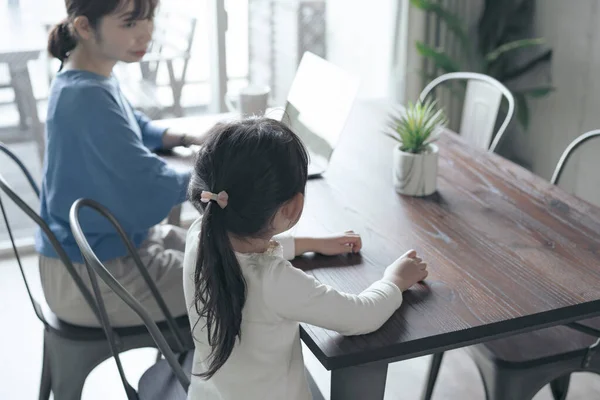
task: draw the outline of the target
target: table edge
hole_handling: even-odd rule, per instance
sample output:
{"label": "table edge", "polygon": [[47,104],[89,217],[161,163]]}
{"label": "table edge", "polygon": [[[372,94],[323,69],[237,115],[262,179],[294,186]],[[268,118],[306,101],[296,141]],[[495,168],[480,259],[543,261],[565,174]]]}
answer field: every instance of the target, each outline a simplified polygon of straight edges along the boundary
{"label": "table edge", "polygon": [[366,364],[383,362],[387,363],[399,361],[440,352],[464,347],[488,341],[557,326],[594,317],[600,317],[600,299],[583,303],[512,319],[427,337],[407,342],[398,343],[373,350],[329,357],[321,349],[306,330],[300,325],[300,331],[301,339],[324,367],[328,370],[333,370]]}

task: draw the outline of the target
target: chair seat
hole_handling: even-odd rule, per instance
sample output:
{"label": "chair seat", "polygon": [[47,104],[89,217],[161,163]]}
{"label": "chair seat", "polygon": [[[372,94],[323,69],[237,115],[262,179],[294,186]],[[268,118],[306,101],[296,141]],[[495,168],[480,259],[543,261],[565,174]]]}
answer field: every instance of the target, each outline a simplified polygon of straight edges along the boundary
{"label": "chair seat", "polygon": [[[163,359],[148,369],[141,377],[138,386],[138,396],[139,400],[162,400],[166,399],[173,400],[186,400],[187,395],[183,388],[173,373],[173,371],[166,360]],[[193,349],[181,355],[185,358],[181,364],[184,371],[189,378],[191,376],[191,372],[193,360]]]}
{"label": "chair seat", "polygon": [[[46,320],[48,329],[58,336],[71,340],[84,341],[106,341],[105,333],[101,327],[89,327],[74,325],[61,320],[46,306],[43,309],[43,315]],[[142,324],[141,325],[114,329],[118,336],[123,337],[136,336],[148,334],[146,326]],[[187,316],[183,316],[175,318],[175,322],[182,332],[189,332],[189,320]],[[156,324],[162,332],[168,332],[169,328],[166,322],[162,321]]]}
{"label": "chair seat", "polygon": [[[483,353],[496,363],[516,368],[527,368],[547,364],[556,360],[567,358],[584,356],[588,348],[597,341],[597,338],[582,333],[564,326],[558,326],[487,342],[470,347],[469,351]],[[594,318],[579,322],[582,324],[600,330],[600,318]]]}

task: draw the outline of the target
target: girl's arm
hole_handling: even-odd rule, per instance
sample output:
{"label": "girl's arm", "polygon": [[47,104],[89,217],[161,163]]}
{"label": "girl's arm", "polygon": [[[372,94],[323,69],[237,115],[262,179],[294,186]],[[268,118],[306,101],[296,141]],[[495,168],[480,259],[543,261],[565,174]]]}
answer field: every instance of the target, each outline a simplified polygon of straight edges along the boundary
{"label": "girl's arm", "polygon": [[313,252],[325,255],[334,255],[350,253],[358,253],[362,246],[361,236],[352,231],[348,231],[344,233],[318,237],[293,237],[292,235],[285,233],[275,236],[273,239],[279,242],[283,249],[284,259],[291,260],[298,256],[309,252]]}
{"label": "girl's arm", "polygon": [[336,331],[344,335],[354,335],[370,333],[380,328],[400,306],[402,302],[402,291],[392,282],[385,280],[379,280],[359,294],[355,295],[341,292],[319,282],[313,277],[295,268],[288,262],[281,260],[270,267],[266,279],[264,291],[265,303],[283,318],[306,323]]}

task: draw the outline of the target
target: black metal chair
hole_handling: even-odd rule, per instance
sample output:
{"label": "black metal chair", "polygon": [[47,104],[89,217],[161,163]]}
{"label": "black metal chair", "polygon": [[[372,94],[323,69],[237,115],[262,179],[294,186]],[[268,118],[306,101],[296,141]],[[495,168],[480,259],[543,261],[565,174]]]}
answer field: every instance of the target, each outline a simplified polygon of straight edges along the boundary
{"label": "black metal chair", "polygon": [[[538,391],[549,383],[554,400],[566,400],[571,373],[585,371],[600,374],[600,317],[575,323],[544,329],[529,333],[521,334],[468,347],[467,350],[474,361],[483,381],[487,400],[531,400]],[[575,150],[592,139],[600,139],[600,130],[595,130],[577,137],[563,153],[556,167],[551,180],[552,184],[558,185],[564,169]],[[431,398],[444,353],[433,354],[423,399],[427,400]]]}
{"label": "black metal chair", "polygon": [[[77,326],[61,321],[50,309],[43,297],[36,299],[31,290],[11,228],[5,207],[0,196],[0,206],[18,265],[35,313],[44,326],[43,362],[39,396],[39,400],[48,400],[52,391],[56,400],[79,400],[86,378],[96,366],[111,356],[111,349],[107,341],[107,337],[103,329]],[[21,197],[17,195],[0,173],[0,195],[3,193],[9,198],[30,218],[34,221],[48,238],[59,257],[81,292],[84,299],[98,319],[100,327],[102,320],[94,297],[87,288],[57,239],[43,219],[25,203]],[[188,318],[184,316],[173,320],[164,308],[166,321],[158,323],[159,328],[177,351],[183,351],[193,347]],[[119,352],[146,347],[157,347],[144,325],[112,329],[110,337],[114,337]],[[40,191],[31,174],[18,157],[0,142],[0,151],[12,159],[21,170],[38,198]],[[181,333],[186,331],[185,340]]]}
{"label": "black metal chair", "polygon": [[[129,399],[185,399],[190,382],[189,377],[191,372],[192,352],[183,353],[182,359],[178,360],[156,324],[141,304],[120,284],[95,255],[84,234],[79,221],[80,210],[84,207],[92,208],[109,220],[121,237],[135,261],[151,289],[160,306],[166,310],[166,305],[148,273],[145,269],[132,243],[115,217],[103,206],[97,202],[87,199],[79,199],[72,205],[69,218],[72,232],[85,261],[88,271],[104,328],[110,345],[112,354],[116,361]],[[150,368],[140,380],[137,393],[131,392],[131,388],[123,377],[120,360],[119,352],[110,322],[98,283],[97,276],[140,316],[165,359]],[[186,368],[187,374],[182,367],[182,362]],[[177,380],[172,379],[173,374]]]}

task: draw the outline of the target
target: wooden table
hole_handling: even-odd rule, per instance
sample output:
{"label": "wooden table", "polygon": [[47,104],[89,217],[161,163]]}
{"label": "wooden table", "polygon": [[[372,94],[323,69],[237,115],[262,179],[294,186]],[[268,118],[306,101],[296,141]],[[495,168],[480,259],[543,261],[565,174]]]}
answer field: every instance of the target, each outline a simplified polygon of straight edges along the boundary
{"label": "wooden table", "polygon": [[382,276],[384,268],[409,248],[415,248],[430,265],[430,274],[425,285],[416,286],[406,293],[404,304],[379,331],[369,335],[350,337],[309,325],[302,325],[301,337],[325,368],[331,371],[331,400],[383,399],[388,363],[411,358],[600,315],[600,210],[566,193],[524,169],[496,155],[469,148],[453,133],[445,133],[439,141],[440,155],[437,194],[424,198],[404,197],[395,193],[392,184],[392,140],[381,134],[388,108],[382,104],[361,103],[354,109],[330,166],[323,179],[309,181],[306,196],[306,208],[296,233],[322,233],[353,229],[362,235],[364,246],[360,255],[330,258],[305,256],[293,263],[308,270],[321,281],[341,290],[357,294]]}

